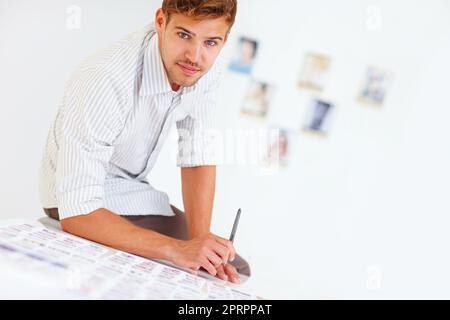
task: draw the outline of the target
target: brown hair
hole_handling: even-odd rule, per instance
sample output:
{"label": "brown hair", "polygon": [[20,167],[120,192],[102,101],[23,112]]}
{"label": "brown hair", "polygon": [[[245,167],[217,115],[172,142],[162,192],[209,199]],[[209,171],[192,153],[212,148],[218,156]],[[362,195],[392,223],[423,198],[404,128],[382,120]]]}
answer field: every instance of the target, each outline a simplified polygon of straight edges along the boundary
{"label": "brown hair", "polygon": [[182,14],[189,17],[213,19],[225,16],[231,27],[234,23],[237,10],[237,0],[163,0],[162,9],[168,21],[170,20],[170,15],[174,13],[177,14]]}

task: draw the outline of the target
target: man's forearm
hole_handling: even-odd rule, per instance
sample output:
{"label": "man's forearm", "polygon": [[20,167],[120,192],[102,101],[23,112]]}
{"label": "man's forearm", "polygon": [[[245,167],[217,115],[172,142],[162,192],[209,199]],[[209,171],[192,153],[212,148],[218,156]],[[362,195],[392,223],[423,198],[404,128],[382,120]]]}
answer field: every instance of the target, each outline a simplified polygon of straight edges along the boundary
{"label": "man's forearm", "polygon": [[189,236],[191,239],[208,233],[210,232],[211,218],[213,207],[215,191],[216,177],[216,166],[202,166],[204,167],[186,168],[181,168],[182,180],[182,187],[184,207],[187,221]]}
{"label": "man's forearm", "polygon": [[62,220],[61,225],[64,231],[119,250],[144,257],[172,261],[174,250],[178,240],[163,235],[153,231],[144,229],[136,226],[127,220],[103,208],[95,211],[88,215],[78,216]]}

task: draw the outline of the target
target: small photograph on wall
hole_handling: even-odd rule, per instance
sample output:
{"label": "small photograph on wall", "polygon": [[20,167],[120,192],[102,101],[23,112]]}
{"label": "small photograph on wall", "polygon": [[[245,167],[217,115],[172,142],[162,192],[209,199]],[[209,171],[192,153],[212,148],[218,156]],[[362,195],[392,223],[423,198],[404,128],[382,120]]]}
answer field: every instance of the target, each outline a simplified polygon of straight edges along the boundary
{"label": "small photograph on wall", "polygon": [[305,131],[322,135],[328,135],[329,131],[331,119],[334,112],[334,104],[330,102],[320,99],[313,99],[307,106],[307,108],[302,126],[302,129]]}
{"label": "small photograph on wall", "polygon": [[387,92],[391,84],[392,80],[392,74],[380,68],[374,67],[369,67],[366,71],[364,78],[358,98],[358,101],[364,104],[380,107],[384,104],[386,98]]}
{"label": "small photograph on wall", "polygon": [[235,72],[244,74],[249,75],[252,73],[255,60],[258,50],[259,45],[257,41],[253,39],[245,37],[241,37],[239,40],[238,45],[236,52],[235,57],[229,66],[229,70]]}
{"label": "small photograph on wall", "polygon": [[299,87],[302,88],[311,89],[317,91],[323,91],[326,85],[328,78],[329,72],[331,65],[331,59],[328,57],[323,55],[308,53],[305,58],[299,81]]}
{"label": "small photograph on wall", "polygon": [[252,80],[246,97],[243,103],[241,111],[241,114],[262,119],[266,118],[268,113],[270,104],[273,95],[274,87],[265,82],[256,80]]}
{"label": "small photograph on wall", "polygon": [[264,165],[268,167],[287,167],[289,164],[289,160],[291,152],[292,146],[292,135],[291,130],[282,128],[276,128],[274,127],[268,130],[267,139],[267,151],[265,156],[263,160]]}

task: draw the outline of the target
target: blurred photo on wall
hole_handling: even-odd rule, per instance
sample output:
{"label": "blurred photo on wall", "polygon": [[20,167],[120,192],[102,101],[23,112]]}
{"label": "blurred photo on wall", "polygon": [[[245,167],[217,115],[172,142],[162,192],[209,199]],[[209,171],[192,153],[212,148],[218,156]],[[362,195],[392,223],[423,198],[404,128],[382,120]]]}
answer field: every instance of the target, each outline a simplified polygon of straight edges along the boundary
{"label": "blurred photo on wall", "polygon": [[329,129],[332,116],[334,112],[334,104],[324,100],[320,99],[314,99],[308,104],[305,116],[304,121],[302,125],[302,129],[309,132],[316,133],[321,135],[325,135],[329,133]]}
{"label": "blurred photo on wall", "polygon": [[242,105],[241,114],[254,117],[261,119],[266,119],[269,109],[270,103],[273,96],[274,87],[265,82],[252,79],[247,95]]}
{"label": "blurred photo on wall", "polygon": [[323,91],[326,85],[331,64],[331,59],[328,57],[323,55],[308,53],[305,58],[300,76],[299,83],[300,88],[310,89],[318,91]]}
{"label": "blurred photo on wall", "polygon": [[268,130],[267,137],[267,151],[264,159],[263,160],[263,164],[268,167],[276,166],[279,167],[287,167],[289,164],[289,160],[291,152],[292,146],[292,137],[291,130],[283,128],[274,127]]}
{"label": "blurred photo on wall", "polygon": [[358,97],[358,101],[364,104],[375,106],[382,106],[385,101],[387,93],[392,81],[392,74],[380,68],[374,67],[369,67],[366,71],[362,85]]}
{"label": "blurred photo on wall", "polygon": [[245,37],[241,37],[238,42],[238,45],[236,51],[235,57],[232,61],[229,67],[229,70],[235,72],[244,74],[249,75],[252,73],[255,60],[258,50],[259,44],[256,40],[249,38]]}

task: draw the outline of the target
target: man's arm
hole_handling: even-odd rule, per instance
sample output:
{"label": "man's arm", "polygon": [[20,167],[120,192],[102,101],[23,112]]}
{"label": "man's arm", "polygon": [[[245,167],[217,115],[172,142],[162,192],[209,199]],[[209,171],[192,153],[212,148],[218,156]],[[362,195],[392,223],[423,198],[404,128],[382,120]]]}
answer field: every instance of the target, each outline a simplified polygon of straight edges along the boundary
{"label": "man's arm", "polygon": [[[183,199],[189,235],[190,239],[210,234],[211,219],[212,215],[215,191],[216,179],[216,166],[199,166],[201,167],[181,168],[182,182],[182,187]],[[228,264],[228,261],[233,261],[235,256],[234,246],[232,252],[229,256],[224,257],[223,262],[215,266],[219,278],[237,283],[239,282],[239,276],[234,267]],[[228,245],[232,246],[231,242],[228,241]]]}
{"label": "man's arm", "polygon": [[127,220],[106,209],[102,208],[85,215],[80,215],[64,219],[60,222],[64,231],[113,248],[133,254],[148,258],[159,259],[169,261],[179,266],[196,270],[203,268],[211,274],[215,276],[221,270],[217,270],[216,266],[220,265],[227,257],[234,256],[234,250],[231,244],[228,240],[209,234],[196,237],[187,241],[179,240],[136,226]]}
{"label": "man's arm", "polygon": [[190,239],[210,233],[211,219],[215,194],[216,176],[216,166],[200,166],[202,167],[185,168],[181,168],[183,202],[186,216],[189,237]]}
{"label": "man's arm", "polygon": [[106,209],[101,208],[87,215],[82,215],[68,218],[61,220],[61,226],[63,230],[70,233],[113,248],[144,257],[172,261],[175,249],[177,244],[177,240],[158,233],[153,231],[138,227],[127,220],[117,215]]}

